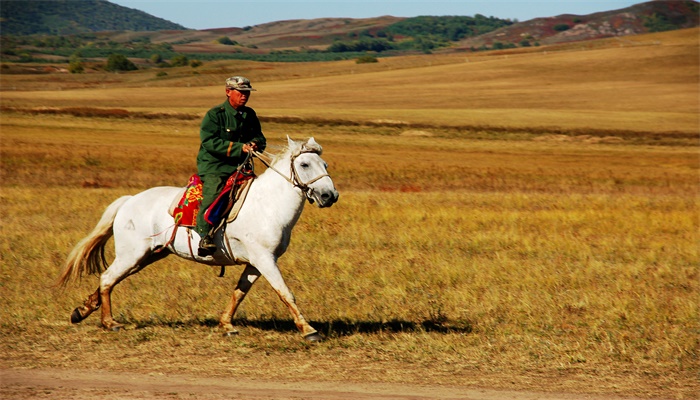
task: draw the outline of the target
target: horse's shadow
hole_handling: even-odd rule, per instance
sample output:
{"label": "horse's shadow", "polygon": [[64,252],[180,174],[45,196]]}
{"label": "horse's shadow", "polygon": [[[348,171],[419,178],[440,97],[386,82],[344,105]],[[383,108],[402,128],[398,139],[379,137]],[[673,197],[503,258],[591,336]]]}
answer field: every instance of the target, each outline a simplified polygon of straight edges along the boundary
{"label": "horse's shadow", "polygon": [[[315,327],[319,332],[328,337],[343,337],[358,334],[391,333],[406,333],[425,332],[469,334],[473,331],[472,323],[467,321],[454,322],[428,319],[420,322],[415,322],[395,319],[388,321],[352,321],[335,319],[327,321],[310,321],[311,325]],[[297,328],[291,319],[267,318],[259,319],[235,318],[232,323],[237,327],[250,327],[266,331],[289,332],[298,332]],[[213,328],[219,326],[219,320],[212,318],[181,321],[160,321],[151,319],[144,321],[131,321],[136,325],[136,329],[161,326],[179,327],[200,326]]]}

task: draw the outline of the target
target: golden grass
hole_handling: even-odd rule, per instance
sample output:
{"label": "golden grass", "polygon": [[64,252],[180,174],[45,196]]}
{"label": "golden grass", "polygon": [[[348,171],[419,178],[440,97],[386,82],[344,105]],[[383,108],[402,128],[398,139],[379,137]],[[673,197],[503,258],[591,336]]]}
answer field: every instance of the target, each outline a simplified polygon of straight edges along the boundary
{"label": "golden grass", "polygon": [[[577,142],[502,141],[400,136],[400,130],[386,132],[369,128],[266,124],[272,151],[286,136],[314,135],[325,147],[325,156],[342,197],[336,207],[322,211],[309,206],[295,231],[292,245],[280,265],[306,316],[330,339],[318,347],[304,345],[280,302],[264,281],[255,287],[237,315],[242,335],[227,341],[219,337],[215,324],[241,268],[232,267],[225,279],[216,279],[217,269],[168,258],[120,284],[114,295],[115,317],[132,329],[117,335],[99,334],[97,315],[74,327],[67,323],[68,314],[98,283],[93,277],[60,293],[48,289],[71,247],[92,228],[107,204],[117,197],[158,185],[183,185],[194,167],[197,121],[85,118],[57,115],[32,116],[7,112],[2,118],[2,236],[0,256],[0,283],[7,294],[0,301],[2,363],[9,367],[87,368],[226,376],[265,366],[268,379],[298,379],[302,370],[307,379],[403,382],[687,398],[697,389],[698,324],[697,159],[696,148],[592,144]],[[139,366],[145,356],[160,360],[165,351],[170,361]],[[284,362],[288,369],[274,368],[275,362]]]}
{"label": "golden grass", "polygon": [[[260,90],[255,93],[251,102],[262,115],[291,115],[366,121],[386,119],[417,123],[458,126],[463,125],[545,128],[626,130],[646,132],[675,132],[698,134],[698,116],[699,50],[697,28],[633,39],[653,44],[637,46],[624,45],[607,39],[602,46],[575,51],[548,51],[544,48],[515,54],[497,53],[418,56],[382,59],[379,65],[358,65],[351,61],[328,63],[283,63],[217,62],[196,71],[185,69],[171,71],[173,78],[157,78],[152,70],[120,75],[95,73],[82,76],[53,74],[51,79],[36,86],[37,76],[4,74],[2,78],[2,106],[118,107],[136,111],[161,110],[161,102],[172,112],[200,113],[223,95],[222,81],[227,75],[242,74],[249,76]],[[102,90],[68,90],[81,87],[92,87]]]}
{"label": "golden grass", "polygon": [[[220,87],[126,88],[135,75],[117,76],[103,88],[55,91],[3,91],[0,149],[2,172],[0,223],[0,358],[3,367],[89,369],[234,377],[262,370],[268,379],[311,379],[327,381],[398,382],[689,399],[698,392],[700,260],[698,249],[697,146],[651,145],[654,132],[669,138],[675,130],[693,136],[697,78],[682,52],[698,55],[686,33],[671,33],[652,58],[631,49],[520,55],[495,60],[333,76],[319,64],[318,77],[261,81],[251,104],[262,114],[313,116],[319,119],[285,123],[281,118],[263,123],[272,152],[291,137],[317,137],[342,198],[331,210],[306,209],[280,267],[305,314],[329,339],[315,347],[302,342],[280,301],[264,281],[255,287],[237,314],[240,336],[222,339],[215,326],[241,268],[232,267],[224,279],[215,278],[219,270],[169,258],[122,282],[114,293],[114,316],[131,329],[118,334],[101,333],[96,315],[74,327],[67,323],[69,314],[98,283],[93,277],[61,292],[49,289],[71,247],[93,227],[105,207],[116,197],[160,185],[183,185],[195,169],[199,119],[149,118],[138,112],[199,115],[222,98]],[[65,107],[124,108],[129,118],[75,117]],[[3,90],[11,82],[37,86],[46,76],[2,76]],[[584,136],[586,130],[615,128],[627,132],[614,138]],[[360,125],[332,122],[345,117],[383,123]],[[675,54],[673,71],[662,74],[663,57]],[[571,129],[560,136],[538,128],[549,125]],[[35,107],[58,107],[57,114],[28,113]],[[425,79],[434,86],[413,91],[410,83]],[[631,63],[639,68],[628,75],[612,69]],[[475,125],[474,129],[448,129],[452,125]],[[637,146],[633,135],[649,138]],[[542,89],[546,77],[554,88]]]}

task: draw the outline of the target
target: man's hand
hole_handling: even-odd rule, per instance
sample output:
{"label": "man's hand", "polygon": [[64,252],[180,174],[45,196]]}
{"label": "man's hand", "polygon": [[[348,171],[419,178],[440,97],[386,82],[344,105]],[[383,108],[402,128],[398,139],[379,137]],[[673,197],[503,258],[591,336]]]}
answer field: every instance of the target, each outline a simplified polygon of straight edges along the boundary
{"label": "man's hand", "polygon": [[247,153],[251,153],[253,151],[257,151],[257,144],[254,142],[249,142],[251,143],[244,144],[242,148],[242,151]]}

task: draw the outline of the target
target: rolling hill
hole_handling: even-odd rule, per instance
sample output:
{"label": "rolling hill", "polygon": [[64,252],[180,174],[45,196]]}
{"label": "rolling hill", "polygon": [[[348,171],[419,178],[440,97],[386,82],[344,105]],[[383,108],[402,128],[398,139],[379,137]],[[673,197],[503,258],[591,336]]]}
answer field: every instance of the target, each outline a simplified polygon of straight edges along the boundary
{"label": "rolling hill", "polygon": [[[496,42],[507,43],[519,46],[526,40],[531,44],[551,44],[640,34],[695,27],[700,24],[700,3],[691,0],[683,1],[655,0],[620,9],[586,15],[562,15],[519,22],[478,36],[465,38],[452,44],[447,50],[464,50],[472,47],[491,46]],[[231,47],[216,43],[216,39],[226,36],[240,45],[236,50],[241,52],[262,53],[273,51],[297,51],[305,49],[322,50],[338,40],[347,40],[364,32],[374,36],[380,31],[390,31],[392,26],[407,19],[393,16],[381,16],[367,19],[335,18],[325,18],[306,20],[284,20],[253,26],[179,32],[168,31],[147,33],[151,41],[171,43],[176,51],[184,53],[209,53],[221,51],[231,51]],[[115,37],[117,41],[126,39],[123,35]],[[396,41],[406,40],[406,37],[397,36]]]}
{"label": "rolling hill", "polygon": [[700,18],[700,4],[695,1],[661,1],[657,0],[638,4],[627,8],[596,13],[588,15],[563,15],[547,18],[537,18],[493,31],[474,38],[468,38],[461,41],[458,46],[462,48],[485,46],[490,46],[497,42],[519,44],[524,41],[542,44],[549,44],[633,35],[694,27],[698,26]]}
{"label": "rolling hill", "polygon": [[120,6],[104,0],[82,0],[78,1],[62,0],[34,0],[30,1],[3,1],[0,5],[0,31],[4,35],[23,35],[40,34],[69,35],[89,32],[130,30],[135,31],[185,30],[185,27],[151,15],[141,11]]}
{"label": "rolling hill", "polygon": [[[78,2],[65,0],[43,1],[4,1],[0,6],[2,13],[0,20],[2,53],[0,59],[4,62],[66,62],[74,53],[91,62],[102,62],[115,52],[147,65],[153,56],[164,61],[184,56],[203,61],[230,59],[265,61],[326,61],[356,58],[367,53],[389,56],[423,53],[443,53],[531,47],[584,41],[695,27],[699,26],[700,4],[692,0],[677,1],[659,0],[642,3],[627,8],[586,15],[564,15],[519,22],[477,15],[473,17],[428,17],[403,18],[388,16],[362,19],[334,18],[277,21],[253,26],[198,30],[191,30],[139,11],[116,5],[104,0],[87,0]],[[332,49],[339,44],[346,49]],[[458,36],[454,35],[455,30],[462,33]]]}

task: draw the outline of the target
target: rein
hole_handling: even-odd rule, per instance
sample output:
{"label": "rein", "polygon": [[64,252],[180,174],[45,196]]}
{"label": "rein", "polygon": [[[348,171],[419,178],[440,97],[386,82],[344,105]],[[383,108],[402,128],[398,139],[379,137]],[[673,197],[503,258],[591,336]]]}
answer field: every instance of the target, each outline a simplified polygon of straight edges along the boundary
{"label": "rein", "polygon": [[[261,153],[256,151],[252,151],[252,154],[259,159],[269,168],[281,176],[292,185],[300,189],[311,203],[312,202],[310,195],[314,190],[308,186],[325,177],[331,177],[328,173],[321,174],[307,182],[302,182],[294,165],[295,158],[299,156],[291,156],[291,168],[292,178],[288,177],[272,166],[272,163],[264,158],[265,156]],[[300,155],[306,153],[311,153],[314,151],[303,151],[298,154]]]}

